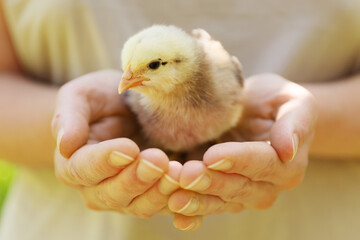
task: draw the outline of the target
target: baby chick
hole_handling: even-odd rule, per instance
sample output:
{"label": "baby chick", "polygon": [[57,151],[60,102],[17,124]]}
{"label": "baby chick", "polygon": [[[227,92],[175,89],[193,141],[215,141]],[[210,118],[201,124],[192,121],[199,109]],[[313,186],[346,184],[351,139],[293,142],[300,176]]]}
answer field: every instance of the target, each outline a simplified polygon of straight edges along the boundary
{"label": "baby chick", "polygon": [[128,91],[126,97],[127,103],[136,115],[144,133],[152,146],[160,147],[165,150],[176,151],[186,151],[206,142],[216,139],[239,122],[242,111],[242,92],[243,82],[241,66],[237,58],[230,56],[218,41],[213,40],[208,33],[201,29],[193,30],[191,35],[176,27],[170,26],[155,25],[136,34],[127,40],[121,53],[122,67],[124,72],[119,87],[119,94],[130,88],[134,91]]}

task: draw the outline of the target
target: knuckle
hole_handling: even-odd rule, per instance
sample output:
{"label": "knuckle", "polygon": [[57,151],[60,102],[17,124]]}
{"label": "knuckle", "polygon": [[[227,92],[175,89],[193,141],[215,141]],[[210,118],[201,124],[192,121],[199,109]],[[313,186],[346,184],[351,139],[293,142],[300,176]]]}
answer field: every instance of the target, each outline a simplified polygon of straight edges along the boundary
{"label": "knuckle", "polygon": [[94,166],[88,168],[93,170],[90,171],[83,168],[82,168],[80,164],[76,164],[74,161],[70,161],[68,165],[66,170],[66,174],[68,178],[75,182],[84,186],[93,186],[99,183],[98,179],[102,176],[104,175],[100,173],[100,167],[98,166]]}
{"label": "knuckle", "polygon": [[123,207],[123,205],[118,203],[111,199],[107,199],[104,203],[105,205],[112,209],[118,209]]}
{"label": "knuckle", "polygon": [[122,184],[122,190],[124,194],[131,196],[135,196],[143,192],[145,188],[144,183],[137,181],[139,180],[136,180],[132,181],[127,181]]}
{"label": "knuckle", "polygon": [[144,206],[144,204],[143,203],[139,203],[135,201],[136,202],[132,202],[126,209],[126,211],[127,213],[140,218],[144,219],[148,219],[155,215],[158,211],[159,210],[154,209],[150,206]]}
{"label": "knuckle", "polygon": [[160,208],[165,207],[167,202],[167,197],[164,197],[160,192],[156,191],[148,191],[147,193],[143,195],[145,198],[146,202],[152,205],[153,206],[160,206]]}
{"label": "knuckle", "polygon": [[128,207],[136,197],[143,193],[148,189],[143,186],[138,186],[142,184],[132,180],[131,176],[129,177],[120,181],[119,181],[106,184],[100,185],[97,191],[98,198],[108,206],[114,208],[124,207]]}
{"label": "knuckle", "polygon": [[257,209],[264,210],[268,209],[273,206],[273,205],[275,202],[277,198],[278,197],[270,197],[266,198],[258,203],[255,207]]}
{"label": "knuckle", "polygon": [[85,205],[88,209],[98,211],[102,209],[97,205],[91,201],[90,201],[86,199],[84,199],[84,203]]}
{"label": "knuckle", "polygon": [[243,180],[243,181],[236,190],[231,191],[225,198],[224,200],[228,202],[235,202],[242,199],[247,198],[251,195],[251,184],[250,180],[246,179]]}
{"label": "knuckle", "polygon": [[243,197],[248,197],[250,194],[252,185],[251,187],[251,181],[247,179],[244,179],[244,181],[239,192],[241,193],[239,194]]}
{"label": "knuckle", "polygon": [[213,206],[212,213],[215,214],[219,214],[223,212],[225,208],[225,202],[221,200],[220,199],[220,203],[219,201],[218,203],[214,208]]}
{"label": "knuckle", "polygon": [[120,202],[121,197],[113,196],[113,194],[109,194],[108,191],[103,190],[105,189],[96,189],[95,193],[98,199],[105,205],[110,208],[115,209],[121,208],[124,207],[124,206],[121,201]]}
{"label": "knuckle", "polygon": [[101,207],[101,202],[99,206],[99,203],[98,201],[96,204],[96,198],[94,202],[94,198],[93,191],[92,192],[91,188],[80,188],[80,193],[82,197],[83,202],[86,207],[91,210],[96,210],[96,211],[104,209]]}
{"label": "knuckle", "polygon": [[225,201],[229,202],[233,202],[238,198],[239,194],[237,193],[235,194],[230,194],[222,199],[226,200]]}
{"label": "knuckle", "polygon": [[103,195],[106,195],[102,192],[104,191],[102,191],[98,188],[96,189],[95,190],[95,195],[98,200],[102,202],[104,202],[104,199],[107,198]]}
{"label": "knuckle", "polygon": [[157,211],[149,209],[144,210],[144,209],[138,207],[138,205],[135,209],[134,211],[133,209],[133,214],[138,217],[144,219],[148,219],[155,215]]}
{"label": "knuckle", "polygon": [[275,174],[276,170],[276,162],[271,160],[266,164],[266,165],[260,168],[259,169],[252,177],[252,180],[256,181],[260,181],[266,179],[267,179]]}
{"label": "knuckle", "polygon": [[67,167],[65,171],[66,171],[65,175],[68,176],[69,179],[77,183],[86,186],[90,184],[86,183],[79,173],[76,167],[70,162]]}
{"label": "knuckle", "polygon": [[133,172],[133,173],[123,180],[122,184],[123,188],[123,190],[131,195],[137,195],[142,193],[154,184],[152,183],[144,182],[140,179],[138,177],[136,172]]}
{"label": "knuckle", "polygon": [[304,174],[302,173],[294,175],[291,179],[290,177],[290,179],[284,187],[286,189],[292,189],[296,187],[302,183],[304,178]]}
{"label": "knuckle", "polygon": [[233,204],[229,210],[230,213],[237,213],[241,212],[244,208],[245,207],[241,204],[234,204],[234,206]]}
{"label": "knuckle", "polygon": [[109,169],[105,168],[108,166],[104,166],[105,164],[98,163],[94,161],[89,161],[89,169],[91,169],[91,171],[83,171],[82,175],[81,173],[81,178],[87,182],[91,185],[95,185],[104,180],[109,173]]}
{"label": "knuckle", "polygon": [[70,181],[60,172],[59,171],[55,171],[55,175],[58,180],[62,183],[68,185],[70,185]]}
{"label": "knuckle", "polygon": [[69,186],[73,186],[78,185],[77,183],[72,180],[74,179],[70,179],[68,175],[66,167],[63,167],[55,166],[55,175],[56,177],[60,182]]}
{"label": "knuckle", "polygon": [[230,193],[229,192],[226,196],[225,195],[222,199],[227,202],[236,202],[236,200],[240,198],[241,199],[244,194],[244,192],[242,191],[237,190],[239,191],[234,191]]}
{"label": "knuckle", "polygon": [[135,216],[135,217],[143,219],[149,219],[156,214],[150,213],[144,213],[136,209],[130,209],[132,210],[127,209],[126,212],[127,215]]}

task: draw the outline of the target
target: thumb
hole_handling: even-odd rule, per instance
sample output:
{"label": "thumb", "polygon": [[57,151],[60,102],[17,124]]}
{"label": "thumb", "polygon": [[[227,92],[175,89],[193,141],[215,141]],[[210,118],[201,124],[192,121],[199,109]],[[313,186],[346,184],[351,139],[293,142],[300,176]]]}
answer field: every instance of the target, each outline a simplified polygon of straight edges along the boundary
{"label": "thumb", "polygon": [[307,93],[304,97],[291,99],[279,107],[276,116],[275,122],[270,131],[270,140],[271,144],[276,151],[280,159],[284,162],[292,161],[296,155],[298,149],[306,140],[312,137],[312,135],[317,116],[315,101],[311,94]]}
{"label": "thumb", "polygon": [[90,115],[90,110],[87,103],[86,99],[78,95],[70,94],[63,92],[59,92],[58,103],[56,111],[52,121],[52,129],[53,135],[56,139],[57,143],[57,147],[60,153],[63,157],[68,158],[79,148],[87,143],[90,129],[89,125]]}
{"label": "thumb", "polygon": [[117,92],[117,87],[121,73],[117,71],[109,70],[103,70],[82,76],[64,85],[59,91],[57,105],[54,117],[52,123],[52,129],[53,135],[57,140],[57,146],[62,156],[68,158],[80,147],[87,143],[90,132],[90,123],[98,120],[101,118],[116,115],[126,115],[129,111],[126,106],[124,99]]}

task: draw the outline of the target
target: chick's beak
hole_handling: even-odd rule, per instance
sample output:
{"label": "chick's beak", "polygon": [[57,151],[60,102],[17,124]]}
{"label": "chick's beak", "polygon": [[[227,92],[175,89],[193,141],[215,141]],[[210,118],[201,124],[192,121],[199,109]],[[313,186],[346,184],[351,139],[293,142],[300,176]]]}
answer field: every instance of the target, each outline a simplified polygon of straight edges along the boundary
{"label": "chick's beak", "polygon": [[121,82],[120,83],[118,89],[119,94],[120,94],[126,90],[137,86],[142,86],[142,82],[145,81],[150,81],[148,80],[150,79],[139,76],[134,75],[134,74],[131,70],[131,65],[128,65],[128,66],[125,70],[122,76]]}

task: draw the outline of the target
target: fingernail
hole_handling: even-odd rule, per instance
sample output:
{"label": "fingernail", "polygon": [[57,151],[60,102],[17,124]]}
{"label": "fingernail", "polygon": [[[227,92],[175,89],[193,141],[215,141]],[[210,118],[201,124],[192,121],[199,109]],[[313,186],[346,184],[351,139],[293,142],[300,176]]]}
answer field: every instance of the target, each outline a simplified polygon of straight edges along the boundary
{"label": "fingernail", "polygon": [[137,176],[141,181],[146,182],[151,182],[159,178],[163,175],[164,171],[163,170],[152,163],[144,159],[141,159],[137,168]]}
{"label": "fingernail", "polygon": [[62,138],[64,134],[64,130],[63,128],[59,130],[57,136],[57,148],[61,155],[62,155],[61,153],[60,146]]}
{"label": "fingernail", "polygon": [[175,211],[178,213],[185,213],[190,214],[195,212],[199,207],[199,203],[198,199],[194,198],[191,198],[185,205],[184,207],[179,210]]}
{"label": "fingernail", "polygon": [[195,227],[196,223],[194,221],[193,223],[188,226],[188,227],[181,229],[180,230],[186,231],[190,231],[191,230]]}
{"label": "fingernail", "polygon": [[185,228],[179,228],[180,230],[187,231],[191,231],[196,229],[200,226],[202,222],[201,218],[197,218],[197,219],[190,224],[190,225]]}
{"label": "fingernail", "polygon": [[229,170],[233,165],[233,163],[230,159],[226,158],[224,159],[223,159],[208,166],[209,169],[223,171]]}
{"label": "fingernail", "polygon": [[161,194],[168,195],[175,191],[179,187],[179,183],[168,175],[166,174],[164,174],[164,175],[160,180],[158,184],[158,188]]}
{"label": "fingernail", "polygon": [[293,134],[292,140],[293,150],[293,155],[289,162],[293,161],[294,157],[295,158],[298,148],[298,140],[299,142],[298,136],[297,134]]}
{"label": "fingernail", "polygon": [[165,207],[166,208],[163,208],[160,212],[161,215],[170,216],[172,216],[174,214],[169,208]]}
{"label": "fingernail", "polygon": [[201,191],[205,190],[210,186],[211,182],[211,180],[209,176],[204,173],[197,178],[191,183],[185,187],[183,188],[186,189],[197,191]]}
{"label": "fingernail", "polygon": [[134,158],[131,157],[125,154],[118,151],[112,151],[109,158],[110,164],[116,167],[120,167],[125,166],[134,161]]}

